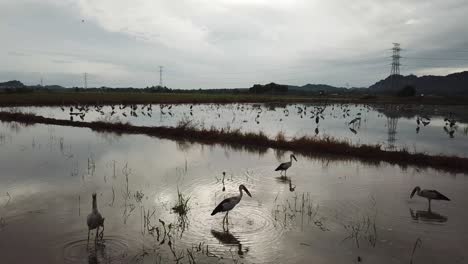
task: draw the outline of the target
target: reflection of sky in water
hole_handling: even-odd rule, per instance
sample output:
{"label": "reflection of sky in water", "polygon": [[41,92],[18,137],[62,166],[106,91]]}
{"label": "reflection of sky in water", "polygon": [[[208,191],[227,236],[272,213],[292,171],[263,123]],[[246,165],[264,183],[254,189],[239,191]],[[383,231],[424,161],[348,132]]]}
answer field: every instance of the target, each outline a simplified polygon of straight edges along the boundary
{"label": "reflection of sky in water", "polygon": [[[243,104],[231,104],[226,105],[204,104],[193,106],[192,112],[189,105],[172,105],[171,111],[154,104],[149,116],[147,110],[137,110],[138,117],[131,116],[129,108],[122,110],[115,106],[115,114],[111,116],[112,109],[108,106],[103,107],[104,116],[91,109],[84,118],[85,122],[97,120],[129,122],[134,125],[157,126],[176,126],[180,120],[192,120],[197,126],[238,129],[255,132],[263,131],[272,138],[281,130],[288,137],[308,135],[313,137],[318,128],[318,136],[329,136],[359,144],[382,144],[386,149],[393,145],[398,148],[406,148],[410,151],[426,152],[436,154],[443,154],[467,156],[468,142],[468,124],[466,118],[468,114],[465,108],[458,106],[420,106],[408,107],[382,106],[374,107],[362,105],[329,105],[323,113],[323,117],[317,126],[313,112],[317,112],[312,105],[307,105],[305,112],[299,113],[297,106],[304,108],[302,104],[277,107],[271,107],[263,105]],[[59,107],[24,107],[19,109],[45,116],[63,119],[69,119],[69,107],[65,107],[65,111],[61,111]],[[452,139],[444,130],[444,118],[449,116],[452,111],[458,122]],[[415,133],[417,127],[416,120],[417,116],[426,116],[431,118],[430,124],[426,126],[420,125],[419,133]],[[392,140],[392,128],[388,116],[398,116],[395,128],[395,133]],[[360,112],[362,120],[354,125],[347,125],[351,120],[359,116]],[[74,120],[81,120],[78,116],[74,116]],[[357,133],[352,133],[351,127]]]}
{"label": "reflection of sky in water", "polygon": [[[62,263],[64,259],[87,259],[84,244],[86,237],[85,217],[90,212],[90,193],[97,190],[99,207],[106,220],[107,254],[114,258],[115,252],[126,252],[131,263],[144,246],[150,252],[154,244],[154,238],[141,232],[141,210],[155,210],[154,224],[160,219],[176,225],[178,217],[169,210],[175,204],[177,187],[185,195],[189,196],[192,206],[188,214],[189,228],[174,243],[182,249],[201,243],[209,246],[213,254],[223,257],[229,264],[233,257],[247,263],[337,263],[350,262],[359,255],[371,263],[405,262],[416,238],[421,237],[424,245],[418,251],[417,260],[421,262],[454,263],[467,257],[464,247],[468,241],[466,226],[468,198],[465,194],[468,184],[466,175],[453,175],[429,170],[403,169],[383,163],[378,167],[360,162],[335,160],[324,157],[311,159],[300,156],[287,173],[296,187],[295,192],[290,192],[288,182],[277,180],[278,174],[273,170],[279,162],[286,160],[289,153],[281,155],[270,150],[263,153],[242,151],[218,146],[194,145],[137,135],[121,136],[94,133],[87,129],[38,125],[12,129],[10,124],[0,124],[0,131],[7,139],[0,146],[0,217],[5,218],[6,226],[0,229],[0,252],[7,263],[20,263],[43,260],[49,263]],[[240,183],[247,185],[253,197],[244,197],[230,216],[230,233],[223,237],[221,222],[223,215],[210,216],[211,211],[223,198],[239,193],[237,188]],[[350,233],[342,226],[356,224],[364,218],[375,214],[378,238],[376,247],[371,246],[363,236],[358,252],[352,239],[343,241]],[[427,201],[421,198],[409,199],[409,193],[415,185],[437,189],[451,198],[453,202],[433,202],[433,215],[427,212]],[[123,192],[125,185],[124,169],[126,164],[129,172],[129,188],[133,195],[137,190],[145,193],[142,203],[135,203],[135,210],[125,218]],[[157,249],[166,261],[173,261],[169,249],[165,243]],[[305,211],[311,206],[314,218],[298,213],[305,196]],[[198,255],[200,262],[217,262],[218,259]],[[221,181],[223,171],[227,172],[225,193]],[[430,222],[434,216],[448,219],[444,222]],[[88,171],[88,161],[96,167]],[[235,245],[222,243],[223,238],[230,241]],[[6,192],[11,195],[11,200],[4,206],[8,199]],[[114,179],[114,160],[116,175]],[[25,251],[29,254],[18,254]]]}

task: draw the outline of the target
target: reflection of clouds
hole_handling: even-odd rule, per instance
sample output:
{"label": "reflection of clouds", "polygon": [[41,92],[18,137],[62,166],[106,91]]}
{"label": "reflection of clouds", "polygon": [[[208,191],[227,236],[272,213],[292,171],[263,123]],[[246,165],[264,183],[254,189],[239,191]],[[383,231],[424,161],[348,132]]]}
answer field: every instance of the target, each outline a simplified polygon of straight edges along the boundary
{"label": "reflection of clouds", "polygon": [[[457,136],[463,134],[463,116],[467,116],[465,109],[456,106],[440,107],[439,112],[434,112],[434,109],[424,108],[410,108],[410,113],[402,112],[401,108],[397,109],[379,106],[373,108],[367,113],[365,105],[348,106],[350,116],[343,117],[343,109],[338,105],[328,105],[324,113],[324,120],[320,119],[319,137],[329,136],[339,139],[348,140],[353,143],[366,144],[383,143],[386,139],[387,132],[386,114],[393,116],[404,116],[398,120],[396,147],[405,146],[412,150],[414,145],[417,151],[422,151],[440,153],[461,154],[465,155],[467,144],[463,139]],[[152,113],[152,117],[140,115],[136,117],[129,116],[125,117],[121,113],[128,113],[128,109],[121,110],[117,108],[114,117],[118,117],[121,121],[144,126],[176,126],[178,121],[188,116],[192,122],[207,128],[213,127],[223,129],[240,127],[242,131],[257,132],[261,130],[271,137],[275,137],[279,131],[283,131],[287,139],[293,136],[299,137],[303,135],[312,135],[316,126],[315,122],[309,122],[311,115],[308,109],[305,118],[301,118],[294,107],[298,106],[306,107],[302,104],[288,106],[291,115],[285,116],[283,110],[271,111],[264,111],[259,118],[261,126],[255,122],[257,111],[253,104],[240,104],[245,110],[238,109],[236,104],[219,106],[212,104],[196,105],[191,112],[189,104],[175,105],[171,108],[172,116],[168,114],[163,115],[159,110],[159,106],[155,104]],[[453,110],[461,127],[455,134],[455,140],[445,141],[447,136],[441,128],[444,126],[443,116]],[[69,119],[68,110],[62,111],[57,107],[19,107],[22,109],[34,112],[41,115],[64,119]],[[431,116],[431,124],[421,127],[419,135],[415,133],[416,123],[415,119],[417,115]],[[362,113],[362,124],[360,128],[354,127],[356,134],[347,127],[346,123],[358,113]],[[103,117],[92,109],[85,116],[85,121],[94,121]],[[195,145],[182,141],[177,146],[182,151],[188,151]],[[108,114],[112,111],[109,106],[104,106],[103,111]],[[282,159],[280,152],[277,159]],[[193,111],[193,116],[188,114]],[[259,152],[265,153],[266,149]],[[306,105],[310,108],[314,105]],[[266,109],[267,105],[261,108]]]}
{"label": "reflection of clouds", "polygon": [[0,194],[1,192],[0,201],[0,206],[5,202],[10,199],[6,193],[8,192],[11,197],[10,203],[32,195],[47,191],[54,189],[54,186],[44,182],[30,182],[26,181],[21,183],[10,186],[1,185]]}

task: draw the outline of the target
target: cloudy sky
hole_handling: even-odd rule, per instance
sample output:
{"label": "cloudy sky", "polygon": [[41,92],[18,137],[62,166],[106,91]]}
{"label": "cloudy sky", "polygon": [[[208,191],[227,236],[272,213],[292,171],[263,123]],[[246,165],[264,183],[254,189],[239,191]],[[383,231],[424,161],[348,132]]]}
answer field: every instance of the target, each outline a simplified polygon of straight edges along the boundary
{"label": "cloudy sky", "polygon": [[38,84],[42,76],[45,84],[58,84],[66,86],[83,86],[83,72],[88,72],[88,86],[143,87],[159,84],[159,65],[164,66],[163,83],[171,88],[224,88],[249,87],[255,83],[273,82],[301,85],[308,83],[325,83],[338,86],[367,86],[389,75],[392,42],[400,42],[402,47],[401,74],[446,74],[468,69],[468,3],[464,0],[407,0],[403,1],[369,0],[130,0],[0,0],[0,81],[18,79],[28,84]]}

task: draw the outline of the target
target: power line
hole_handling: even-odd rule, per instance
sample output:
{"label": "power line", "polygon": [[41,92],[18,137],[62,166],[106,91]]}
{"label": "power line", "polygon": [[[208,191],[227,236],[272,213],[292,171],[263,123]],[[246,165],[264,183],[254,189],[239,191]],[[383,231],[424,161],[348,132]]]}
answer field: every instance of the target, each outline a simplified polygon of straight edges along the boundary
{"label": "power line", "polygon": [[404,56],[406,57],[400,57],[402,58],[418,60],[449,60],[464,61],[468,61],[468,59],[466,58],[429,58],[413,57],[408,57]]}

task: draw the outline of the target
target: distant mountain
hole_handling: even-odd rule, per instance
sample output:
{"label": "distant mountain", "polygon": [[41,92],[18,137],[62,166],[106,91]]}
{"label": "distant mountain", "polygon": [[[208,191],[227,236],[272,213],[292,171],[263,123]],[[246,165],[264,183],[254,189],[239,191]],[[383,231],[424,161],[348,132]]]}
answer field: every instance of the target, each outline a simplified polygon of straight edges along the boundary
{"label": "distant mountain", "polygon": [[[383,80],[377,82],[369,87],[369,92],[376,94],[395,94],[406,86],[411,86],[415,88],[417,94],[450,96],[468,95],[468,71],[451,74],[445,76],[433,76],[431,75],[418,77],[414,75],[403,76],[401,75],[394,76],[393,80],[390,76]],[[391,85],[394,81],[395,86]]]}
{"label": "distant mountain", "polygon": [[330,86],[331,85],[321,84],[305,84],[307,85],[299,86],[289,86],[289,89],[293,91],[313,92],[314,93],[322,92],[331,93],[340,93],[346,91],[346,88]]}
{"label": "distant mountain", "polygon": [[365,93],[367,92],[367,88],[358,88],[354,87],[352,88],[336,87],[324,84],[305,84],[307,85],[299,86],[289,86],[289,92],[294,93],[315,94],[334,94],[355,93]]}
{"label": "distant mountain", "polygon": [[21,82],[16,80],[11,80],[13,81],[1,82],[0,83],[0,89],[14,89],[27,87]]}

